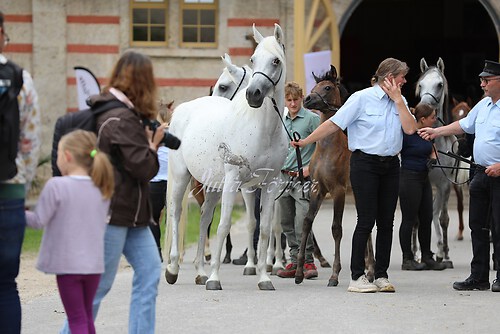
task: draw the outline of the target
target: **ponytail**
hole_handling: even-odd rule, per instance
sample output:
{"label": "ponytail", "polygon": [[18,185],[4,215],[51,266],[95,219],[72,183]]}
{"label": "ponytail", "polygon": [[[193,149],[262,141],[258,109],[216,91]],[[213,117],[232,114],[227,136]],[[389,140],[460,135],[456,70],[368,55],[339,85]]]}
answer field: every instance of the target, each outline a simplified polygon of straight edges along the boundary
{"label": "ponytail", "polygon": [[94,183],[100,190],[102,194],[105,199],[109,199],[112,197],[114,190],[114,173],[112,165],[107,155],[103,152],[97,151],[93,159],[93,163],[90,172],[90,176]]}
{"label": "ponytail", "polygon": [[104,198],[109,199],[112,197],[114,189],[114,174],[112,165],[108,157],[105,153],[96,150],[96,135],[92,132],[81,130],[76,130],[63,136],[60,141],[63,150],[67,150],[73,155],[75,162],[85,169],[90,176],[95,185],[99,188]]}

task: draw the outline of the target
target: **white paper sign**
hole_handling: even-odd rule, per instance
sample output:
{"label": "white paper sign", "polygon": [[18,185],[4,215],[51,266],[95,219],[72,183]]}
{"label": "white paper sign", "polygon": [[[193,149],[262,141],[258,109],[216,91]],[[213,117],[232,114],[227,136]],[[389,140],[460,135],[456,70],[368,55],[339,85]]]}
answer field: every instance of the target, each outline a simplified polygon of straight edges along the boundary
{"label": "white paper sign", "polygon": [[305,79],[306,85],[304,93],[305,96],[308,95],[316,83],[312,74],[312,71],[318,77],[323,75],[330,70],[331,60],[331,49],[326,51],[322,51],[304,54],[304,59]]}

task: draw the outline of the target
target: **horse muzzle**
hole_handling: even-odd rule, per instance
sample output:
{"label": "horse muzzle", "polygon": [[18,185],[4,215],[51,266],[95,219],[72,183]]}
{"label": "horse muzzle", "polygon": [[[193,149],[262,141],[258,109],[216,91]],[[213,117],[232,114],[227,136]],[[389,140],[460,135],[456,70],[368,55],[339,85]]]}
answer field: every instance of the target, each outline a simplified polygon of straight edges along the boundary
{"label": "horse muzzle", "polygon": [[246,94],[246,98],[249,106],[253,108],[259,108],[262,106],[265,96],[265,94],[259,89],[247,89]]}

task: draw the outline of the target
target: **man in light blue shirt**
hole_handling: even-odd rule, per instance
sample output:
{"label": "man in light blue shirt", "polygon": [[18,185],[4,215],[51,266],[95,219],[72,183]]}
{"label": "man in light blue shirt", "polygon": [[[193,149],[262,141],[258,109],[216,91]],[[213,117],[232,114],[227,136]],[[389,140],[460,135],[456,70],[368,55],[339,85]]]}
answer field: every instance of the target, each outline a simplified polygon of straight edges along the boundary
{"label": "man in light blue shirt", "polygon": [[[473,256],[471,263],[471,275],[463,281],[454,282],[453,288],[457,290],[486,290],[490,288],[489,275],[489,254],[490,250],[489,229],[488,223],[491,223],[491,231],[493,236],[494,254],[500,254],[500,139],[500,63],[486,60],[483,72],[479,74],[481,87],[486,95],[469,113],[466,117],[449,125],[436,128],[424,128],[418,131],[422,138],[430,140],[440,136],[446,136],[467,133],[476,135],[473,148],[473,154],[475,161],[479,166],[475,169],[475,173],[469,187],[470,194],[469,225],[471,229],[471,233]],[[500,272],[497,268],[496,278],[491,286],[492,292],[500,292]]]}

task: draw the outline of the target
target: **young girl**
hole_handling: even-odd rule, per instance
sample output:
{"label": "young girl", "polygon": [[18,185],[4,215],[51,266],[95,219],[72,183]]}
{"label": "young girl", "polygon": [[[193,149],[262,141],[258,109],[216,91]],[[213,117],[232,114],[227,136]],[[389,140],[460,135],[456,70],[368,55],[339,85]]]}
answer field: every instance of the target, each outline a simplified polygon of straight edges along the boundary
{"label": "young girl", "polygon": [[106,154],[96,150],[96,136],[92,132],[77,130],[62,137],[58,147],[57,165],[63,176],[50,179],[46,184],[40,196],[34,212],[26,211],[27,225],[34,228],[45,228],[42,240],[37,267],[41,272],[55,274],[62,302],[69,320],[69,326],[72,334],[85,333],[95,333],[92,311],[92,302],[100,279],[100,275],[104,270],[104,237],[110,200],[114,189],[114,178],[112,166]]}

